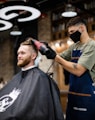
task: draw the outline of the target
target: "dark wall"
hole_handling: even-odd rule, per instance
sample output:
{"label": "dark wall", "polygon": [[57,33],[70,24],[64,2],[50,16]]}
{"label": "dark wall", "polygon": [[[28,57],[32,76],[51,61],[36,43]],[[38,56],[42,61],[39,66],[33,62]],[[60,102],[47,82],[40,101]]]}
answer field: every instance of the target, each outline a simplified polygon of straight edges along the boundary
{"label": "dark wall", "polygon": [[25,40],[25,38],[30,37],[36,38],[37,40],[38,32],[38,27],[37,22],[38,24],[37,20],[33,20],[33,21],[23,23],[19,23],[20,29],[22,31],[22,35],[21,36],[20,35],[17,43],[17,47],[19,44],[19,43]]}

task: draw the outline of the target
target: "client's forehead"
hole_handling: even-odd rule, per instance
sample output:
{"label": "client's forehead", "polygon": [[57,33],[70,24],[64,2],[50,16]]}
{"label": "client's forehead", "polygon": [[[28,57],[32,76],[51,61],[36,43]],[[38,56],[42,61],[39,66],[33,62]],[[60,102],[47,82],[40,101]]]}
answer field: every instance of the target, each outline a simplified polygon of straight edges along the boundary
{"label": "client's forehead", "polygon": [[19,50],[18,48],[18,52],[22,50],[23,51],[28,51],[32,49],[32,46],[26,45],[20,45]]}

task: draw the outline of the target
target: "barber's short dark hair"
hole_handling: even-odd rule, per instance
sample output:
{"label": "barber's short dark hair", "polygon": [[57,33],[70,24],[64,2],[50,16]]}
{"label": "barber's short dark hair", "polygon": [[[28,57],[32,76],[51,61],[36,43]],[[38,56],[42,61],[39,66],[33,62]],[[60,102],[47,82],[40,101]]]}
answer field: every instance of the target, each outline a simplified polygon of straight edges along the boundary
{"label": "barber's short dark hair", "polygon": [[83,25],[87,26],[86,21],[82,18],[78,16],[77,17],[71,18],[68,23],[67,22],[66,28],[79,24],[85,24]]}
{"label": "barber's short dark hair", "polygon": [[38,55],[38,50],[34,43],[32,41],[32,37],[29,37],[24,40],[26,41],[24,41],[19,45],[28,45],[32,46],[32,47]]}

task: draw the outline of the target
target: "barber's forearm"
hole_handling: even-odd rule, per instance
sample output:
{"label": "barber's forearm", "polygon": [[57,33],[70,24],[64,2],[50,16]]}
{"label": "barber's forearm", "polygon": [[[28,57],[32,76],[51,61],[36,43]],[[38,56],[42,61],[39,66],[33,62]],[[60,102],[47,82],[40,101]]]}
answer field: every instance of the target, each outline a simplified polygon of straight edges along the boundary
{"label": "barber's forearm", "polygon": [[[58,55],[56,55],[55,61],[59,63],[63,66],[63,68],[70,72],[70,73],[72,73],[72,71],[74,71],[73,69],[74,69],[72,63],[68,61],[67,61]],[[73,73],[74,73],[74,72]]]}
{"label": "barber's forearm", "polygon": [[77,76],[81,76],[86,70],[85,68],[80,65],[79,64],[67,61],[58,55],[56,55],[55,60],[56,62],[60,63],[63,67],[64,69],[73,74]]}

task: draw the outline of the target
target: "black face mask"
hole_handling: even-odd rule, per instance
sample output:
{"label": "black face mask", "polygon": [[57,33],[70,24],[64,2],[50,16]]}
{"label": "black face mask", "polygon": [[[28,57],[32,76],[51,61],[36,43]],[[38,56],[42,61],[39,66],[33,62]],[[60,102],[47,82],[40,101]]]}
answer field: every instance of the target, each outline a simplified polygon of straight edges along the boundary
{"label": "black face mask", "polygon": [[70,35],[70,37],[75,43],[79,41],[80,39],[81,33],[78,31],[75,32]]}

